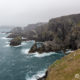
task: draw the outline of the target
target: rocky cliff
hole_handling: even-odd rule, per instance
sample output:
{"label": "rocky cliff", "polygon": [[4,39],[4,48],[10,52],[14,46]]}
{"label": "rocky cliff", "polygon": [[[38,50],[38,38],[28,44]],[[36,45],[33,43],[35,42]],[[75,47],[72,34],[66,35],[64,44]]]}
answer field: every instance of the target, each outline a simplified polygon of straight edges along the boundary
{"label": "rocky cliff", "polygon": [[[26,27],[22,29],[12,30],[12,34],[7,37],[15,37],[20,35],[20,36],[24,37],[28,40],[35,40],[37,42],[44,42],[44,50],[41,52],[56,51],[63,49],[63,50],[68,49],[72,49],[74,50],[80,48],[80,14],[76,14],[72,15],[64,16],[48,20],[50,21],[46,23],[41,23],[29,25]],[[41,50],[43,46],[39,48],[41,49],[39,50]],[[36,49],[34,52],[37,51]]]}

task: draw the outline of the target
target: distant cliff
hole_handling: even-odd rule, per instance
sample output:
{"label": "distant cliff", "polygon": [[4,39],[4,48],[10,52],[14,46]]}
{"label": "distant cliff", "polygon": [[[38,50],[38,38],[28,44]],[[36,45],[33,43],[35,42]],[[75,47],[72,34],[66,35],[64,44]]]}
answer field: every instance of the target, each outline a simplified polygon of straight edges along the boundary
{"label": "distant cliff", "polygon": [[30,52],[34,52],[38,51],[38,52],[40,51],[38,50],[43,50],[41,51],[40,52],[44,52],[55,51],[63,50],[65,51],[66,49],[70,49],[74,50],[80,48],[80,14],[78,14],[76,15],[63,16],[58,18],[57,18],[49,20],[49,21],[48,23],[36,28],[36,30],[35,28],[37,34],[35,35],[38,35],[34,38],[33,38],[34,40],[44,42],[42,47],[41,47],[38,49],[35,49],[35,51],[32,51],[32,47],[30,51]]}
{"label": "distant cliff", "polygon": [[9,38],[12,37],[13,37],[13,38],[17,36],[21,36],[27,39],[28,40],[34,40],[40,42],[44,42],[44,47],[45,47],[43,51],[41,52],[47,52],[51,50],[51,51],[55,51],[63,49],[63,50],[68,49],[72,49],[74,50],[80,48],[80,14],[73,14],[75,15],[64,16],[56,18],[49,20],[49,22],[45,23],[40,23],[28,25],[28,26],[22,29],[23,28],[20,28],[14,29],[10,32],[13,33],[8,36]]}

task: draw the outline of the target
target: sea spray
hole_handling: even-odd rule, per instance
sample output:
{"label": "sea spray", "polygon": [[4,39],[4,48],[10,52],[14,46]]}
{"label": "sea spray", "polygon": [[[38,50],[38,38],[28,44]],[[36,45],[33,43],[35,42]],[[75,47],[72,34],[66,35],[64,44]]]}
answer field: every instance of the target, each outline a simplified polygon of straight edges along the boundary
{"label": "sea spray", "polygon": [[21,53],[28,54],[30,49],[22,49],[21,51],[23,52]]}
{"label": "sea spray", "polygon": [[8,44],[3,47],[7,48],[5,47],[10,47],[10,45]]}
{"label": "sea spray", "polygon": [[7,40],[9,38],[3,37],[0,39]]}
{"label": "sea spray", "polygon": [[41,71],[39,71],[31,77],[30,78],[27,74],[26,79],[27,80],[35,80],[39,79],[39,78],[44,76],[46,71],[46,69],[45,69]]}
{"label": "sea spray", "polygon": [[39,57],[37,58],[49,56],[53,54],[58,54],[56,52],[52,52],[39,54],[37,51],[35,54],[34,52],[34,57]]}
{"label": "sea spray", "polygon": [[4,42],[7,44],[11,43],[7,41],[8,42]]}

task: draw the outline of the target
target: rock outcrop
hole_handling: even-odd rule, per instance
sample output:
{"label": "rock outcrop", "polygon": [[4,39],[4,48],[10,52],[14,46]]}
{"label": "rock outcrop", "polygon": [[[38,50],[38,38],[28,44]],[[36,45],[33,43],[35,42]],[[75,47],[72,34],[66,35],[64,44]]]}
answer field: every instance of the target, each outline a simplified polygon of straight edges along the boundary
{"label": "rock outcrop", "polygon": [[[37,49],[35,50],[39,52],[39,49],[40,49],[44,52],[53,51],[65,50],[64,51],[67,49],[70,49],[75,50],[79,48],[80,48],[80,14],[76,14],[78,15],[73,15],[60,17],[58,18],[52,19],[45,25],[38,27],[37,31],[36,29],[37,33],[37,36],[35,40],[37,41],[41,41],[44,42],[43,46],[40,48],[37,50]],[[38,32],[39,30],[39,34]]]}
{"label": "rock outcrop", "polygon": [[41,52],[39,53],[43,52],[54,51],[58,51],[62,49],[64,50],[66,49],[70,49],[74,50],[80,48],[80,14],[73,14],[75,15],[64,16],[56,18],[49,20],[49,22],[45,23],[41,23],[29,25],[26,27],[22,29],[21,28],[13,29],[11,32],[13,33],[8,36],[9,37],[14,37],[21,36],[27,39],[28,40],[35,40],[37,42],[42,42],[44,43],[43,46],[37,49],[36,47],[35,50],[33,49],[32,48],[35,48],[33,47],[31,48],[30,52],[33,50],[33,52],[36,51]]}
{"label": "rock outcrop", "polygon": [[19,36],[15,38],[10,41],[10,45],[13,46],[17,46],[21,44],[22,40],[23,39]]}
{"label": "rock outcrop", "polygon": [[41,42],[36,42],[31,48],[29,52],[29,53],[40,52],[38,53],[48,52],[52,52],[50,51],[54,52],[64,50],[64,48],[63,44],[56,44],[52,41],[48,41],[44,42],[43,43]]}
{"label": "rock outcrop", "polygon": [[29,52],[30,53],[38,52],[41,53],[44,51],[44,44],[39,42],[40,43],[36,42],[32,47]]}
{"label": "rock outcrop", "polygon": [[13,28],[10,32],[10,35],[6,38],[14,38],[20,36],[22,36],[23,32],[23,31],[21,27],[17,27]]}

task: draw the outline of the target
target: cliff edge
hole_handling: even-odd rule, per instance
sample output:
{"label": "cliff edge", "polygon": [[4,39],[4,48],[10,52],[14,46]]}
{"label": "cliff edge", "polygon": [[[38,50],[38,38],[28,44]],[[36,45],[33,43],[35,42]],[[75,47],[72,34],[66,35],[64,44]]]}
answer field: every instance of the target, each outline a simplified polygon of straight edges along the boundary
{"label": "cliff edge", "polygon": [[59,60],[58,60],[48,68],[47,75],[45,79],[39,79],[42,80],[80,80],[80,49],[77,50],[66,56]]}

